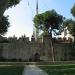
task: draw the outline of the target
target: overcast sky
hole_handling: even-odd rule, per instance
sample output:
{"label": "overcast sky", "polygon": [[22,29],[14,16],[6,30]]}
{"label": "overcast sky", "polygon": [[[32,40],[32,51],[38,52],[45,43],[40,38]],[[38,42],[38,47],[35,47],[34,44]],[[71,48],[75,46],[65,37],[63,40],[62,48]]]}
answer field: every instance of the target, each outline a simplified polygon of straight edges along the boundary
{"label": "overcast sky", "polygon": [[[15,35],[15,36],[20,37],[20,36],[25,34],[27,37],[31,37],[31,36],[33,33],[33,18],[36,13],[36,0],[22,0],[17,6],[10,8],[9,9],[5,11],[4,15],[9,15],[9,18],[10,26],[6,35],[4,36],[8,36],[7,37]],[[48,10],[55,9],[57,13],[61,14],[62,15],[67,18],[72,18],[72,16],[70,12],[70,10],[74,4],[74,0],[38,0],[39,2],[39,13],[40,13],[44,12]]]}

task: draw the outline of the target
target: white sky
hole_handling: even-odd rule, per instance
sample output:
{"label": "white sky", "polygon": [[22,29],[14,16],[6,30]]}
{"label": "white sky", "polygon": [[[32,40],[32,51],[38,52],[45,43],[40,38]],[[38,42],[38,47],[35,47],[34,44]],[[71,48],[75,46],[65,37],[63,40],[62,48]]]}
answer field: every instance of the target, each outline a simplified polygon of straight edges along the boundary
{"label": "white sky", "polygon": [[[33,21],[32,21],[35,14],[35,9],[36,11],[35,7],[36,9],[35,3],[36,5],[36,0],[27,0],[23,0],[15,7],[9,8],[9,9],[5,11],[4,15],[9,15],[9,18],[10,26],[6,35],[5,36],[7,37],[15,35],[15,36],[20,37],[20,36],[25,34],[27,37],[31,37],[31,36],[33,33]],[[39,2],[39,13],[42,12],[53,9],[55,9],[57,12],[58,13],[65,16],[65,17],[70,18],[73,16],[70,14],[70,10],[72,7],[74,3],[73,0],[62,0],[62,3],[61,0],[38,0]],[[28,5],[28,1],[29,1],[29,7]]]}

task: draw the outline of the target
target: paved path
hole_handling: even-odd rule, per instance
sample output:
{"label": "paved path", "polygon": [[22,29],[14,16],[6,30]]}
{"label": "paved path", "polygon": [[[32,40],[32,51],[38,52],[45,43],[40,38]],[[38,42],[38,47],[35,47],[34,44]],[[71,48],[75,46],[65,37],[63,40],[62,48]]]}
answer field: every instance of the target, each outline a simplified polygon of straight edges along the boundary
{"label": "paved path", "polygon": [[39,68],[35,65],[27,65],[29,66],[25,66],[24,70],[22,75],[48,75],[46,72]]}

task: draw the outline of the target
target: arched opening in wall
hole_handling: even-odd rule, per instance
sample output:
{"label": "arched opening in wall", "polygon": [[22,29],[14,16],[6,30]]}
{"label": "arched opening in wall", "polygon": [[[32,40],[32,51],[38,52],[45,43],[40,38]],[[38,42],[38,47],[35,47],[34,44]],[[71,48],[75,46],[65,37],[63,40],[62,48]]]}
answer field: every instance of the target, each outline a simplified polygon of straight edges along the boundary
{"label": "arched opening in wall", "polygon": [[35,53],[34,56],[34,60],[35,62],[39,62],[40,60],[40,54],[39,53]]}

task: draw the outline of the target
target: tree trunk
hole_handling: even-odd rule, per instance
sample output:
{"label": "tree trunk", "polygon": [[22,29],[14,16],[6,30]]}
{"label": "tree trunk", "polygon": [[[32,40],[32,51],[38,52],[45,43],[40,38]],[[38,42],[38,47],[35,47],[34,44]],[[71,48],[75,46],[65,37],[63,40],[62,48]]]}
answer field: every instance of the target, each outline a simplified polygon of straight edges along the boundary
{"label": "tree trunk", "polygon": [[55,61],[54,54],[54,49],[52,39],[52,33],[49,33],[50,37],[51,48],[52,52],[52,61],[54,62]]}
{"label": "tree trunk", "polygon": [[51,47],[52,53],[52,61],[54,62],[55,61],[54,56],[54,49],[53,45],[52,38],[50,38]]}

